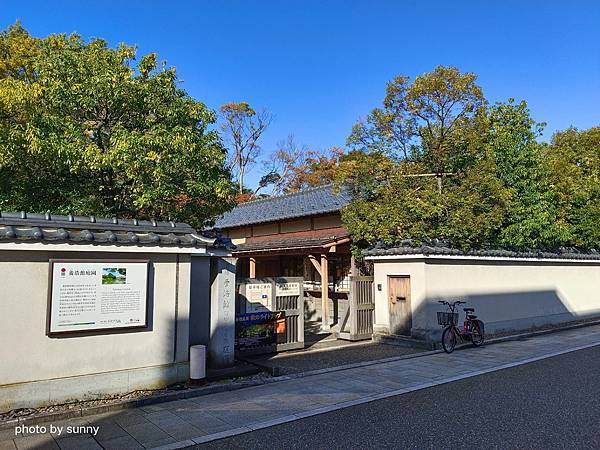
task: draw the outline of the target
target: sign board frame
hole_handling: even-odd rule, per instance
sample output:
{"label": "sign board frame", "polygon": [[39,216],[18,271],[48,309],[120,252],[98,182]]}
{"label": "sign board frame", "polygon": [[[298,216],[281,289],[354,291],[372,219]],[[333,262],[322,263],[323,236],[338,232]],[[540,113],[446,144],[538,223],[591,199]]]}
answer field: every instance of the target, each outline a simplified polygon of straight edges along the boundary
{"label": "sign board frame", "polygon": [[[46,335],[50,337],[68,336],[75,335],[88,335],[103,334],[115,332],[130,331],[136,330],[141,331],[147,330],[149,327],[150,301],[151,286],[150,267],[151,261],[147,259],[103,259],[49,258],[49,264],[47,308]],[[60,263],[67,264],[87,263],[106,264],[145,264],[145,276],[146,280],[145,299],[143,299],[145,307],[144,322],[141,324],[127,326],[94,328],[84,328],[76,330],[52,331],[53,284],[54,282],[54,271],[55,265]]]}

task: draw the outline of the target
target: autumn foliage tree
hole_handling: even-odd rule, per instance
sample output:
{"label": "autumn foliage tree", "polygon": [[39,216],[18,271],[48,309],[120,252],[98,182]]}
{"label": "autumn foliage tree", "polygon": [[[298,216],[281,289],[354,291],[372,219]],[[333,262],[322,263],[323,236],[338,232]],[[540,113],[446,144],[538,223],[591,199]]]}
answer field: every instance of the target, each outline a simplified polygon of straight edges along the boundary
{"label": "autumn foliage tree", "polygon": [[326,152],[310,151],[306,152],[303,159],[300,164],[295,167],[285,187],[285,192],[295,192],[310,187],[314,187],[333,182],[341,160],[344,156],[344,150],[338,147],[333,147]]}
{"label": "autumn foliage tree", "polygon": [[332,183],[341,159],[344,155],[344,150],[337,147],[324,151],[311,150],[305,146],[298,145],[293,135],[289,135],[287,139],[279,142],[276,150],[265,164],[267,171],[259,183],[259,190],[269,187],[271,188],[271,195],[276,195],[296,192],[308,188]]}

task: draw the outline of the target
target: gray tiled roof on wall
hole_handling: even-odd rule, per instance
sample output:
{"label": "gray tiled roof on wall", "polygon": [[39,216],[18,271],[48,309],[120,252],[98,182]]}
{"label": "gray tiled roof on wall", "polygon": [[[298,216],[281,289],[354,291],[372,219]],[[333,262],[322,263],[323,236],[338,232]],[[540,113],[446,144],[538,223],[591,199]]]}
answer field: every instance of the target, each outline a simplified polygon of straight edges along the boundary
{"label": "gray tiled roof on wall", "polygon": [[583,250],[574,248],[542,249],[520,250],[492,249],[470,250],[465,251],[449,247],[445,245],[433,242],[434,243],[423,245],[413,246],[409,243],[402,245],[389,247],[383,246],[374,247],[363,251],[363,255],[368,257],[408,255],[441,256],[459,256],[482,257],[516,258],[531,259],[554,259],[577,260],[600,260],[600,252],[594,249]]}
{"label": "gray tiled roof on wall", "polygon": [[162,222],[132,219],[100,218],[93,216],[53,215],[49,213],[43,214],[36,214],[21,212],[0,212],[0,242],[38,241],[49,242],[66,242],[92,244],[142,245],[155,246],[192,247],[211,245],[216,245],[215,239],[201,235],[189,225],[184,223]]}
{"label": "gray tiled roof on wall", "polygon": [[333,185],[325,185],[319,187],[307,189],[296,193],[262,199],[240,204],[217,220],[215,224],[215,228],[225,229],[234,227],[302,217],[335,212],[339,211],[351,201],[350,195],[342,189],[339,193],[334,193]]}

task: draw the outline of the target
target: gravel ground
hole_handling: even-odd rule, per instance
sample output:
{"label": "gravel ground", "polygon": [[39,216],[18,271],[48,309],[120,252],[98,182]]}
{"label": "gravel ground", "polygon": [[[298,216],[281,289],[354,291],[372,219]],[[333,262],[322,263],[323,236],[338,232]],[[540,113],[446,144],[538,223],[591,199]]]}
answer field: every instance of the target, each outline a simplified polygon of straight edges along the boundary
{"label": "gravel ground", "polygon": [[214,442],[198,448],[225,449],[263,449],[268,442],[270,448],[302,449],[325,448],[363,449],[372,448],[430,449],[446,448],[521,449],[575,449],[600,448],[600,384],[597,377],[600,372],[600,347],[595,347],[528,364],[349,408]]}
{"label": "gravel ground", "polygon": [[425,351],[425,350],[414,348],[408,348],[397,346],[370,342],[365,344],[343,345],[333,350],[314,352],[289,352],[276,355],[258,356],[250,360],[265,366],[278,369],[280,374],[290,374],[319,369],[334,367],[348,364],[381,359],[397,356],[408,355]]}

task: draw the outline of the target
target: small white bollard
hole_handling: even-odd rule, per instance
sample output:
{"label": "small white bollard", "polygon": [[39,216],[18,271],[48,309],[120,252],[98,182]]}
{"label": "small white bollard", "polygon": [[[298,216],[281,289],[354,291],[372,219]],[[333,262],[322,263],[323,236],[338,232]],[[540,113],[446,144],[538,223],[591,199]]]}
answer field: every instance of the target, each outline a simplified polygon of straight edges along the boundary
{"label": "small white bollard", "polygon": [[190,347],[190,380],[192,384],[198,384],[203,382],[206,376],[206,346],[202,345],[195,345]]}

